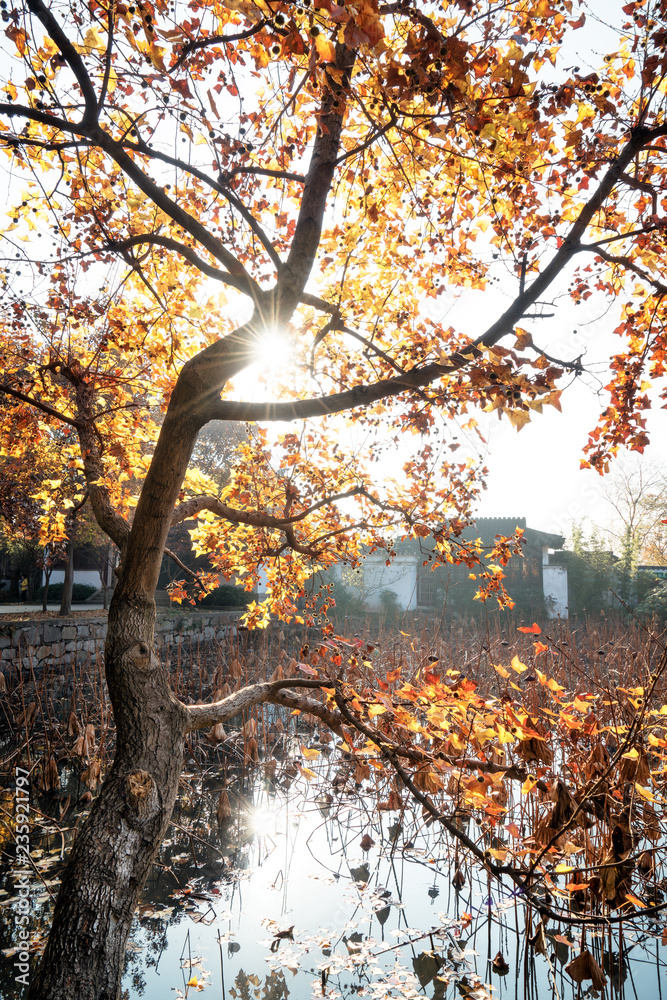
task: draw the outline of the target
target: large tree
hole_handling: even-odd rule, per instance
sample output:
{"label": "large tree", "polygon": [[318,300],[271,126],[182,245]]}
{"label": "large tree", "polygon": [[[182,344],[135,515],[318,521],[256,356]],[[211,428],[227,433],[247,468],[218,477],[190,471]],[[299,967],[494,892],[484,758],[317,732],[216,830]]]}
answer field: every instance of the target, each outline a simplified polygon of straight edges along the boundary
{"label": "large tree", "polygon": [[[0,134],[16,193],[5,237],[4,375],[0,391],[15,401],[10,420],[60,422],[76,446],[95,517],[123,555],[109,617],[104,664],[118,732],[115,763],[72,850],[42,967],[30,996],[116,998],[134,905],[173,811],[187,731],[221,721],[248,704],[271,700],[327,711],[295,690],[318,679],[257,685],[214,705],[187,707],[175,698],[153,651],[154,592],[171,525],[199,517],[196,539],[219,570],[252,574],[267,557],[272,610],[289,617],[310,573],[342,558],[355,560],[362,542],[391,549],[391,533],[434,534],[441,560],[475,557],[456,546],[478,488],[474,466],[445,457],[434,431],[478,407],[504,412],[519,428],[546,404],[559,406],[561,382],[582,369],[578,358],[557,358],[540,339],[534,307],[564,275],[574,303],[596,294],[620,304],[607,406],[589,443],[588,462],[603,470],[620,446],[645,447],[646,379],[664,374],[665,136],[665,2],[638,0],[624,5],[619,41],[591,71],[564,65],[557,55],[564,36],[586,26],[576,0],[459,0],[445,3],[236,0],[183,3],[25,0],[1,11],[11,58],[4,60]],[[476,339],[436,321],[429,305],[448,287],[486,289],[500,274],[513,276],[508,304]],[[212,420],[256,422],[223,489],[187,468],[199,431]],[[292,367],[279,400],[236,401],[229,387],[278,328],[290,340]],[[399,480],[381,490],[370,475],[381,437],[394,444],[403,433],[420,436]],[[359,462],[331,422],[341,412],[373,432],[368,467]],[[264,424],[307,420],[271,440]],[[482,573],[490,588],[498,585],[499,565]],[[12,455],[26,443],[13,432]]]}

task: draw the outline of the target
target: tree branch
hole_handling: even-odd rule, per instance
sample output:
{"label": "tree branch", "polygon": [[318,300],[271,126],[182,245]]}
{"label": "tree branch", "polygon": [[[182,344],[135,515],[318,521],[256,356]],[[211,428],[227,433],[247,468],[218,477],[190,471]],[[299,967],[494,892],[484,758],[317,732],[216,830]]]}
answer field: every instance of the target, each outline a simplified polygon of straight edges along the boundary
{"label": "tree branch", "polygon": [[378,139],[387,133],[390,129],[396,125],[398,120],[396,116],[392,114],[391,118],[384,126],[373,133],[361,144],[357,146],[338,157],[337,166],[349,158],[362,152],[369,147]]}
{"label": "tree branch", "polygon": [[306,179],[304,175],[281,170],[251,166],[235,166],[230,170],[226,170],[221,172],[220,176],[223,183],[229,183],[237,174],[249,174],[258,175],[287,180],[291,180],[298,183],[305,183]]}
{"label": "tree branch", "polygon": [[357,332],[349,328],[339,319],[335,317],[317,334],[314,341],[311,349],[310,366],[311,377],[314,371],[314,357],[316,348],[327,335],[331,332],[341,332],[355,339],[359,342],[368,350],[372,352],[383,360],[392,368],[399,373],[403,375],[404,370],[387,354],[366,338]]}
{"label": "tree branch", "polygon": [[[301,298],[315,260],[320,241],[325,208],[337,162],[345,107],[344,90],[338,83],[325,90],[318,119],[318,127],[289,254],[277,283],[274,321],[282,325],[288,321]],[[343,44],[337,43],[334,68],[348,74],[353,70],[356,52]]]}
{"label": "tree branch", "polygon": [[216,180],[192,164],[177,157],[164,153],[149,146],[140,139],[136,144],[128,144],[130,148],[135,148],[148,157],[175,166],[203,182],[223,196],[239,213],[265,249],[273,261],[277,271],[282,267],[282,263],[267,235],[250,211],[222,180],[224,175],[220,174],[220,179]]}
{"label": "tree branch", "polygon": [[582,247],[582,250],[589,250],[610,264],[617,264],[634,273],[653,286],[660,295],[667,295],[667,284],[652,277],[649,273],[626,256],[616,256],[608,253],[599,246],[592,246],[590,247]]}
{"label": "tree branch", "polygon": [[20,400],[31,406],[64,423],[79,430],[83,426],[83,422],[67,416],[48,404],[42,402],[31,397],[12,387],[5,385],[0,385],[0,392]]}
{"label": "tree branch", "polygon": [[[187,714],[186,733],[196,729],[206,728],[219,722],[223,722],[244,710],[258,704],[275,701],[284,688],[318,688],[331,686],[331,680],[327,678],[316,679],[302,678],[290,678],[273,681],[263,682],[247,686],[220,701],[205,705],[184,706]],[[335,724],[340,725],[339,716],[337,722],[335,714],[329,713]],[[307,710],[312,713],[317,703],[313,703]]]}
{"label": "tree branch", "polygon": [[204,261],[192,248],[180,243],[175,239],[154,233],[145,233],[136,235],[120,241],[110,241],[103,247],[91,252],[98,252],[106,250],[119,253],[136,246],[148,244],[164,247],[182,256],[205,275],[220,281],[241,291],[247,291],[245,281]]}
{"label": "tree branch", "polygon": [[114,160],[122,170],[151,201],[179,226],[188,233],[226,267],[230,275],[237,280],[236,286],[247,294],[256,302],[263,301],[265,294],[242,265],[206,227],[170,198],[166,191],[153,181],[127,152],[122,144],[100,128],[90,130],[90,138]]}
{"label": "tree branch", "polygon": [[27,0],[27,7],[39,20],[48,34],[58,47],[63,57],[71,69],[79,84],[85,103],[85,110],[82,120],[82,127],[87,128],[96,125],[98,118],[98,105],[97,98],[93,84],[89,76],[82,58],[67,37],[48,7],[40,0]]}
{"label": "tree branch", "polygon": [[261,31],[268,22],[263,18],[258,24],[249,29],[237,33],[226,35],[216,35],[189,41],[182,46],[180,54],[175,64],[169,70],[170,74],[175,72],[183,63],[192,52],[204,48],[217,44],[227,44],[232,42],[246,39]]}
{"label": "tree branch", "polygon": [[357,486],[345,492],[326,497],[299,513],[288,517],[281,517],[273,515],[242,511],[225,504],[216,497],[204,495],[199,495],[181,503],[175,510],[171,522],[172,526],[188,518],[193,517],[202,510],[208,510],[233,523],[240,523],[262,527],[268,527],[280,529],[304,519],[322,507],[358,495],[368,495],[364,487]]}

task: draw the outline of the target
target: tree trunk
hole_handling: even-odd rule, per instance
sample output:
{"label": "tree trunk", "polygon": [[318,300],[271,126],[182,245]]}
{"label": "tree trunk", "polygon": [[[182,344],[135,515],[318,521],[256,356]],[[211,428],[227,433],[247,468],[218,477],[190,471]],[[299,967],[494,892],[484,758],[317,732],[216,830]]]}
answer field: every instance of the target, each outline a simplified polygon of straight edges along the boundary
{"label": "tree trunk", "polygon": [[[28,1000],[118,1000],[126,945],[136,905],[155,855],[169,824],[179,784],[189,711],[173,694],[153,650],[155,611],[154,596],[165,544],[197,434],[216,414],[216,404],[227,381],[252,363],[257,338],[270,323],[287,323],[301,298],[317,252],[327,199],[338,157],[344,107],[339,95],[327,88],[290,251],[274,291],[264,294],[257,288],[253,317],[247,324],[209,346],[183,365],[175,385],[130,527],[114,510],[103,482],[103,464],[93,421],[97,407],[86,380],[77,380],[78,430],[88,493],[98,523],[121,549],[121,567],[109,611],[104,667],[116,724],[116,758],[87,820],[74,843],[56,904],[49,940],[37,975],[28,990]],[[99,128],[95,134],[119,165],[144,190],[154,193],[154,185],[108,135]],[[340,44],[336,50],[336,68],[351,72],[355,53]],[[261,685],[247,696],[248,705],[273,692],[273,687]],[[38,3],[38,13],[50,25],[51,15]]]}
{"label": "tree trunk", "polygon": [[45,580],[44,585],[42,605],[42,611],[47,612],[48,591],[51,574],[52,570],[48,570],[44,569],[44,578]]}
{"label": "tree trunk", "polygon": [[73,538],[74,532],[74,525],[72,525],[66,551],[66,562],[62,596],[59,616],[67,616],[71,614],[73,586],[73,572],[74,542]]}
{"label": "tree trunk", "polygon": [[136,904],[170,820],[177,793],[183,758],[186,713],[171,691],[166,674],[153,651],[154,603],[112,598],[105,649],[106,673],[117,726],[117,752],[113,766],[91,811],[74,844],[55,907],[51,933],[39,971],[29,987],[28,1000],[118,1000],[126,946]]}

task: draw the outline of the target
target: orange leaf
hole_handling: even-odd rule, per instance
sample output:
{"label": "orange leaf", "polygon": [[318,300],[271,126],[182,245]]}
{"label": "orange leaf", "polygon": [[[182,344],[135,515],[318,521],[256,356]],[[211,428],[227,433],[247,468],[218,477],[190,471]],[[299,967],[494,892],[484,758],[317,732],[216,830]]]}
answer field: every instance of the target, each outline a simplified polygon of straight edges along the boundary
{"label": "orange leaf", "polygon": [[537,623],[533,623],[533,625],[531,626],[518,627],[518,631],[525,633],[536,634],[541,634],[541,628]]}
{"label": "orange leaf", "polygon": [[319,57],[322,62],[335,62],[335,47],[333,43],[320,34],[315,39],[315,47]]}

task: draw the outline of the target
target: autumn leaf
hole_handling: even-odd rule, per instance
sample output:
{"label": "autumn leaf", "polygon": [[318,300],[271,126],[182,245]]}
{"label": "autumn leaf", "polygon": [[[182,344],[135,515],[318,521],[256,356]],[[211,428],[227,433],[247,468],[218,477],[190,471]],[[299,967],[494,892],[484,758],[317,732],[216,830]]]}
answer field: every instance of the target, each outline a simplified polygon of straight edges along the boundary
{"label": "autumn leaf", "polygon": [[15,45],[18,52],[21,57],[25,55],[27,48],[27,42],[29,37],[26,31],[15,24],[11,24],[8,28],[5,29],[5,34]]}
{"label": "autumn leaf", "polygon": [[594,990],[602,990],[606,983],[606,978],[602,970],[588,950],[583,950],[580,954],[567,965],[564,970],[575,982],[580,984],[586,980],[592,980],[592,986]]}
{"label": "autumn leaf", "polygon": [[334,62],[336,53],[335,46],[329,39],[325,38],[323,34],[319,33],[315,39],[315,48],[319,57],[322,62]]}

